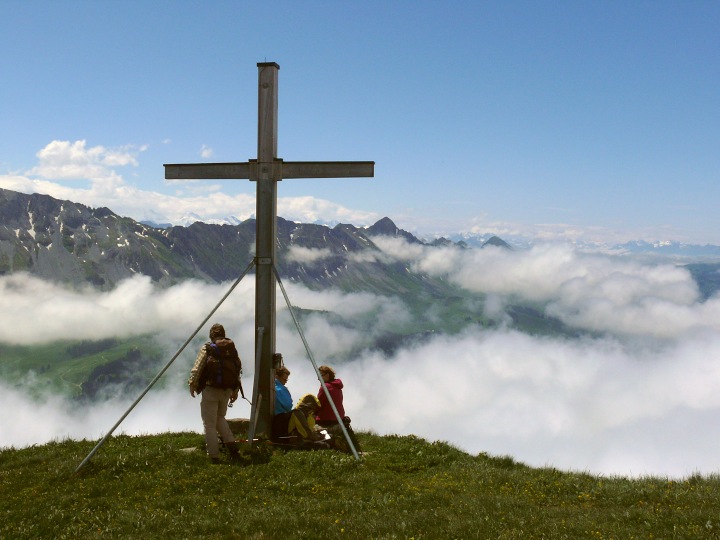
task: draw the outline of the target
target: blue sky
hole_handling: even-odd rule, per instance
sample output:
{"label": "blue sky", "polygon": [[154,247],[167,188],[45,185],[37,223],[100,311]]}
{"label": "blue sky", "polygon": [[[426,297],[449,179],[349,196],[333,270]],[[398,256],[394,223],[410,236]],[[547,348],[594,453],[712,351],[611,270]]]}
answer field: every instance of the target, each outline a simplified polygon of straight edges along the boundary
{"label": "blue sky", "polygon": [[0,0],[0,119],[0,187],[27,192],[40,192],[94,206],[107,206],[123,215],[179,222],[192,213],[206,220],[232,215],[244,220],[253,214],[254,184],[247,181],[165,182],[162,163],[244,161],[257,155],[257,62],[279,63],[279,157],[288,160],[375,160],[375,179],[288,179],[280,184],[279,214],[294,220],[344,221],[363,226],[388,215],[401,227],[422,234],[468,231],[614,241],[634,238],[720,243],[720,31],[720,3],[695,1],[423,2],[152,2],[30,1]]}

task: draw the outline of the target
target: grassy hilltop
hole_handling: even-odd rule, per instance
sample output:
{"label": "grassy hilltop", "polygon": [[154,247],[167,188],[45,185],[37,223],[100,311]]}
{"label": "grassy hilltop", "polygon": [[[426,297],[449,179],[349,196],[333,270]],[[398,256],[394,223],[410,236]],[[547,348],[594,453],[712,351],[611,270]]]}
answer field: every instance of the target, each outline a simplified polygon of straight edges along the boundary
{"label": "grassy hilltop", "polygon": [[150,436],[111,438],[77,475],[73,471],[96,444],[91,441],[66,441],[20,449],[0,450],[0,539],[46,538],[164,538],[173,539],[208,538],[269,539],[322,538],[597,539],[720,538],[720,479],[693,477],[681,481],[653,478],[629,479],[563,472],[550,468],[530,468],[507,457],[472,456],[444,443],[431,443],[413,436],[378,436],[366,433],[358,434],[366,454],[360,463],[351,456],[332,451],[310,452],[285,452],[262,446],[245,455],[242,463],[211,465],[202,451],[203,436],[193,433],[175,433]]}

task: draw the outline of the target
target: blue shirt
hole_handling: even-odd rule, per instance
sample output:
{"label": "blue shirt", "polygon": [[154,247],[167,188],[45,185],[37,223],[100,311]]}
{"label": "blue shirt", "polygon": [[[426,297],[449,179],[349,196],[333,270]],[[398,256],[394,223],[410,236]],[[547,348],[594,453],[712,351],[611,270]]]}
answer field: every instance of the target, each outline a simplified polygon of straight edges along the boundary
{"label": "blue shirt", "polygon": [[292,411],[293,406],[292,398],[287,388],[277,379],[275,379],[275,409],[274,414],[279,414]]}

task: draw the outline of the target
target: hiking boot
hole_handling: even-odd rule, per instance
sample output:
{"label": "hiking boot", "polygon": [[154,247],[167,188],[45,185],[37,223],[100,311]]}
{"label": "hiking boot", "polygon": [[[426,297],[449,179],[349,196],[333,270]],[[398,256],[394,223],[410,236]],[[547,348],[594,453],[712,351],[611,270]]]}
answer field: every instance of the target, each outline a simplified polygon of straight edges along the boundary
{"label": "hiking boot", "polygon": [[234,460],[238,459],[239,457],[239,446],[237,442],[233,441],[229,442],[226,442],[225,445],[227,448],[230,454],[230,458]]}

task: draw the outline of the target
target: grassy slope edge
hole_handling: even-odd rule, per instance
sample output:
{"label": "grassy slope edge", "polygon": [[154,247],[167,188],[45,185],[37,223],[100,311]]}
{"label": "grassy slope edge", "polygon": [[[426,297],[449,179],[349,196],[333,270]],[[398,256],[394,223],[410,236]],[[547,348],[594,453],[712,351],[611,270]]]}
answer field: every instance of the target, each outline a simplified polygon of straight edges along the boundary
{"label": "grassy slope edge", "polygon": [[172,433],[134,437],[112,437],[77,475],[73,471],[94,446],[93,441],[65,441],[20,449],[0,449],[0,538],[246,538],[250,539],[321,538],[467,538],[542,539],[720,538],[720,478],[695,476],[679,481],[654,478],[629,479],[559,471],[551,468],[530,468],[507,457],[473,456],[442,442],[429,442],[413,436],[381,436],[359,433],[366,455],[361,462],[338,452],[284,452],[263,446],[245,455],[245,463],[211,465],[201,450],[203,439],[196,433]]}

